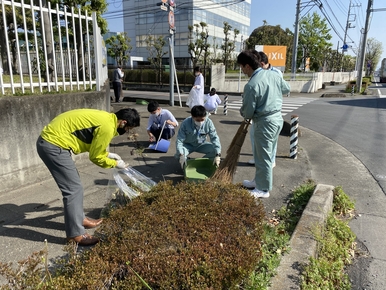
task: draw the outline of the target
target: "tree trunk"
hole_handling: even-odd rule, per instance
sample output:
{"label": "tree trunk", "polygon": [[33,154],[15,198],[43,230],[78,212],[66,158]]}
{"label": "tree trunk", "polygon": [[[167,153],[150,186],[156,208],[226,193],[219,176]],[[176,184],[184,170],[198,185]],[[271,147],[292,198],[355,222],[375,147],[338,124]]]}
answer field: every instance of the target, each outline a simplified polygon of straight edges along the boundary
{"label": "tree trunk", "polygon": [[[52,27],[50,23],[50,18],[48,12],[42,12],[42,17],[44,21],[44,26],[43,28],[45,33],[46,45],[47,60],[46,69],[47,71],[43,75],[45,81],[52,81],[54,80],[53,75],[54,68],[53,61],[53,50],[52,35],[53,37]],[[43,7],[48,8],[48,5],[46,0],[42,0]],[[48,74],[48,78],[47,80],[47,76]]]}

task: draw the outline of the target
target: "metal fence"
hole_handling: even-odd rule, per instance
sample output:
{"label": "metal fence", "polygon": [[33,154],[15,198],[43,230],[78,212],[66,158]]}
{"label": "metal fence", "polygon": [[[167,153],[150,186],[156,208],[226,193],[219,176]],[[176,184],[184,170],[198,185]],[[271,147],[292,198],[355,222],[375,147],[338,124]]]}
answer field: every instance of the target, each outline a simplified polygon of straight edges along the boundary
{"label": "metal fence", "polygon": [[24,0],[14,1],[0,0],[1,5],[0,10],[0,29],[4,29],[0,34],[0,86],[2,95],[13,95],[17,92],[21,94],[48,91],[62,91],[89,88],[99,90],[107,78],[106,50],[97,22],[96,14],[94,11],[90,17],[87,11],[82,12],[75,8],[56,4],[52,9],[51,4],[48,0],[44,6],[40,0],[38,6],[25,4]]}

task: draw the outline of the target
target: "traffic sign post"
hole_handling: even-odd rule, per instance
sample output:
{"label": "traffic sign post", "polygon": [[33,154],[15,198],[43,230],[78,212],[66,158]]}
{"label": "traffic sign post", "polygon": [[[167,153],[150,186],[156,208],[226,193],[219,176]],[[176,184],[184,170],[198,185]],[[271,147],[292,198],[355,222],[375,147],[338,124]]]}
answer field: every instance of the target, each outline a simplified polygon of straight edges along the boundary
{"label": "traffic sign post", "polygon": [[[161,4],[156,4],[161,6],[161,9],[165,11],[169,11],[168,19],[169,27],[169,54],[170,76],[169,80],[170,86],[169,85],[170,91],[170,98],[169,102],[170,106],[174,106],[174,78],[175,72],[173,47],[174,45],[175,23],[174,9],[176,5],[174,0],[162,0]],[[178,82],[177,84],[177,90],[178,88]]]}

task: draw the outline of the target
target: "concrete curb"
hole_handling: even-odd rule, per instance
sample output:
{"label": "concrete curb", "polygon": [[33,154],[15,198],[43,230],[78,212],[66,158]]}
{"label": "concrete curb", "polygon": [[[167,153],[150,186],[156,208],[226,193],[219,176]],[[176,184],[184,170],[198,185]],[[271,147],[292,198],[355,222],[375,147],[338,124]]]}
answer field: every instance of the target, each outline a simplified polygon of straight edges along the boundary
{"label": "concrete curb", "polygon": [[333,199],[333,186],[329,185],[318,184],[315,189],[290,239],[290,250],[289,254],[283,256],[279,266],[277,269],[277,275],[271,279],[271,283],[270,290],[296,289],[300,289],[300,275],[304,264],[308,264],[309,257],[315,257],[317,249],[317,241],[314,239],[312,231],[318,226],[326,223],[327,216],[332,209]]}

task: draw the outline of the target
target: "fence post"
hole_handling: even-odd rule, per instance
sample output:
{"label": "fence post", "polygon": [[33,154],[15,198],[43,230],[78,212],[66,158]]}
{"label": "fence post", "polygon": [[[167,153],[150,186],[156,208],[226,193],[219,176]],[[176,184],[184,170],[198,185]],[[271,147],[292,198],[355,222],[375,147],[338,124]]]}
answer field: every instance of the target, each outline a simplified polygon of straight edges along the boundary
{"label": "fence post", "polygon": [[296,115],[291,115],[291,119],[290,138],[290,158],[295,159],[297,159],[297,155],[298,139],[298,123],[299,117]]}
{"label": "fence post", "polygon": [[224,112],[223,110],[225,116],[226,114],[227,116],[227,110],[228,96],[229,95],[225,94],[224,99]]}

